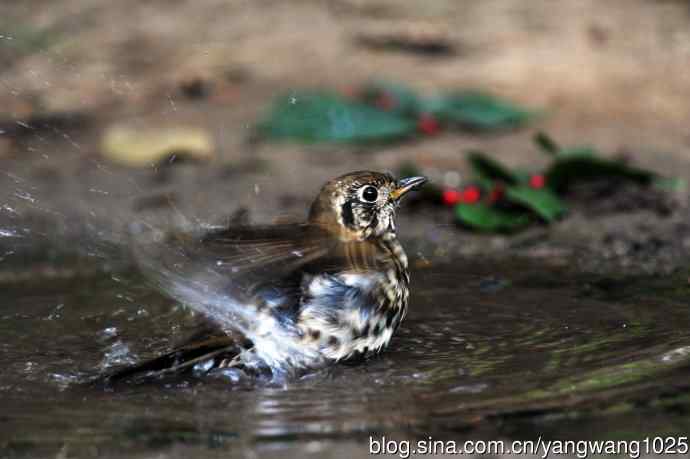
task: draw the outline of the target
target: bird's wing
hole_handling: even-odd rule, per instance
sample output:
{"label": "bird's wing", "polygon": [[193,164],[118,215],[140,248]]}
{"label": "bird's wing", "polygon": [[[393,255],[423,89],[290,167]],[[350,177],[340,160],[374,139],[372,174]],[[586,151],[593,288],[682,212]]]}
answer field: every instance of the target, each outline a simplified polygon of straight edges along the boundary
{"label": "bird's wing", "polygon": [[190,256],[210,259],[214,261],[216,270],[232,279],[235,285],[253,292],[258,285],[268,282],[278,283],[290,277],[293,273],[333,252],[339,243],[325,231],[315,226],[304,224],[290,224],[256,227],[238,227],[210,232],[204,235]]}
{"label": "bird's wing", "polygon": [[[304,266],[324,257],[332,251],[337,242],[324,231],[304,224],[246,227],[237,227],[211,231],[198,235],[186,233],[162,234],[156,235],[149,233],[144,237],[137,237],[134,245],[134,253],[140,267],[164,292],[173,294],[181,289],[197,291],[198,295],[216,295],[229,296],[238,303],[257,308],[274,304],[280,299],[283,304],[289,299],[294,300],[299,292],[299,280],[295,276]],[[188,303],[197,303],[190,298]]]}
{"label": "bird's wing", "polygon": [[[381,269],[386,264],[380,260],[381,253],[374,244],[363,242],[341,242],[321,228],[308,225],[281,225],[265,227],[235,228],[206,234],[201,241],[204,253],[200,257],[214,260],[214,269],[229,279],[229,288],[251,301],[262,302],[281,319],[292,319],[297,315],[305,288],[314,275],[374,272]],[[196,257],[201,254],[189,254]]]}
{"label": "bird's wing", "polygon": [[[214,321],[229,332],[238,331],[254,342],[262,358],[271,366],[277,366],[301,353],[306,352],[296,339],[297,331],[294,321],[298,314],[305,276],[346,271],[361,271],[374,269],[378,264],[375,252],[365,243],[344,244],[322,229],[307,224],[259,227],[240,227],[210,232],[200,236],[188,235],[167,236],[155,233],[135,236],[133,245],[136,259],[143,272],[165,293]],[[316,356],[303,356],[306,361]]]}

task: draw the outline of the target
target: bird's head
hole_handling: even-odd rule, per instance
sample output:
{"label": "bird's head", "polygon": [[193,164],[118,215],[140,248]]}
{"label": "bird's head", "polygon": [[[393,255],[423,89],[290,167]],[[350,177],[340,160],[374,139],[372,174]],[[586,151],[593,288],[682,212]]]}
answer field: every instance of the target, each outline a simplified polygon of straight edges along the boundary
{"label": "bird's head", "polygon": [[388,233],[395,234],[395,212],[403,196],[424,184],[428,180],[423,177],[413,177],[397,180],[389,174],[366,171],[357,171],[340,176],[325,184],[311,207],[309,218],[310,223],[318,224],[338,234],[341,239],[349,241],[381,237]]}

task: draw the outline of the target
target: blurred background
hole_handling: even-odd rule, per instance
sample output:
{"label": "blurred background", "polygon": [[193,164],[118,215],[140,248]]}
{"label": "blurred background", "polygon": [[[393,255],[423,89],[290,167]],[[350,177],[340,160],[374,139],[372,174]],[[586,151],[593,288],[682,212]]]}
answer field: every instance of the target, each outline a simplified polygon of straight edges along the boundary
{"label": "blurred background", "polygon": [[[413,265],[412,312],[388,353],[364,366],[339,368],[284,387],[234,391],[228,381],[173,381],[111,393],[77,386],[102,372],[164,353],[194,329],[195,319],[150,288],[130,268],[127,227],[142,220],[167,229],[231,223],[263,223],[303,219],[314,196],[326,180],[356,169],[398,172],[409,166],[430,177],[438,192],[464,188],[475,175],[465,153],[482,150],[511,170],[541,171],[552,161],[532,142],[536,132],[546,132],[562,146],[592,145],[603,159],[618,159],[663,176],[690,181],[690,4],[686,0],[410,1],[406,0],[244,1],[31,0],[0,5],[0,293],[0,354],[4,428],[0,436],[0,455],[27,457],[117,456],[140,457],[227,457],[230,449],[249,457],[279,451],[291,457],[368,457],[365,447],[369,432],[390,433],[397,438],[553,438],[640,438],[651,433],[688,434],[688,407],[690,214],[687,187],[661,192],[648,187],[587,188],[567,198],[568,212],[534,218],[522,232],[474,232],[459,224],[451,206],[419,199],[401,208],[398,228]],[[347,99],[374,79],[404,84],[424,97],[459,90],[479,90],[538,114],[517,129],[486,132],[413,123],[413,135],[391,142],[318,142],[268,138],[256,127],[270,115],[276,97],[302,108],[304,90],[325,90]]]}
{"label": "blurred background", "polygon": [[[564,144],[591,144],[611,153],[624,151],[640,164],[665,174],[688,174],[690,72],[685,71],[690,57],[690,13],[687,2],[642,0],[521,2],[509,0],[472,2],[357,1],[311,2],[229,1],[117,2],[53,1],[12,2],[2,6],[0,49],[0,158],[2,170],[27,180],[50,197],[50,207],[64,214],[94,214],[105,220],[173,201],[181,213],[208,217],[248,208],[252,220],[261,221],[283,214],[301,219],[312,196],[327,178],[355,169],[396,170],[402,162],[412,162],[438,181],[447,170],[467,173],[463,152],[478,148],[491,152],[511,166],[537,167],[546,161],[535,152],[530,139],[536,130],[545,130]],[[411,142],[377,145],[304,145],[297,142],[253,142],[253,128],[276,96],[300,88],[326,88],[341,92],[355,89],[373,78],[403,83],[425,94],[458,89],[479,89],[546,113],[528,128],[500,135],[479,135],[451,132]],[[122,128],[171,151],[176,145],[161,146],[154,139],[172,135],[184,150],[189,142],[201,142],[201,161],[158,170],[148,162],[121,165],[104,156],[109,133]],[[3,192],[12,197],[16,190],[13,180],[3,180]]]}

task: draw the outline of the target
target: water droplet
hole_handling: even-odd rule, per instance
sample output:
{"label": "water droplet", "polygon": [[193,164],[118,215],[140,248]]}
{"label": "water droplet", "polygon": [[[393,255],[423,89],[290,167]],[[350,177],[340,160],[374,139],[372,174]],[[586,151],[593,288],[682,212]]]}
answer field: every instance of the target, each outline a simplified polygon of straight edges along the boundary
{"label": "water droplet", "polygon": [[0,208],[1,209],[8,213],[15,215],[19,214],[18,213],[16,210],[8,205],[4,204],[6,205],[2,205]]}
{"label": "water droplet", "polygon": [[62,303],[57,305],[49,315],[43,318],[43,320],[54,320],[59,319],[62,317],[61,312],[64,307],[64,303],[63,305]]}
{"label": "water droplet", "polygon": [[204,373],[208,372],[213,366],[214,362],[211,358],[208,360],[194,365],[193,370],[193,371],[197,372]]}
{"label": "water droplet", "polygon": [[125,300],[131,303],[134,302],[133,298],[130,297],[130,296],[120,293],[119,293],[115,295],[116,297],[116,298]]}
{"label": "water droplet", "polygon": [[55,373],[50,374],[50,378],[57,383],[60,389],[63,390],[72,384],[78,381],[79,377],[76,375],[63,374]]}
{"label": "water droplet", "polygon": [[17,238],[22,237],[16,230],[4,229],[0,228],[0,237],[15,237]]}
{"label": "water droplet", "polygon": [[104,329],[103,329],[101,333],[102,337],[105,338],[113,338],[117,336],[118,332],[117,328],[115,327],[108,327]]}
{"label": "water droplet", "polygon": [[15,196],[20,199],[28,201],[32,203],[36,203],[36,199],[29,193],[24,191],[19,190],[14,193],[14,197]]}
{"label": "water droplet", "polygon": [[465,393],[476,394],[482,392],[489,386],[485,383],[477,383],[479,384],[462,385],[451,388],[448,392],[451,393]]}
{"label": "water droplet", "polygon": [[121,341],[114,342],[105,353],[100,365],[103,370],[114,366],[125,365],[130,365],[136,363],[136,357],[131,352],[128,345]]}
{"label": "water droplet", "polygon": [[244,377],[246,377],[245,373],[240,370],[236,368],[225,368],[213,372],[213,376],[218,377],[229,380],[234,383],[238,382]]}
{"label": "water droplet", "polygon": [[676,363],[679,361],[686,360],[690,355],[690,346],[682,346],[684,347],[677,348],[664,354],[661,358],[661,361],[665,363]]}

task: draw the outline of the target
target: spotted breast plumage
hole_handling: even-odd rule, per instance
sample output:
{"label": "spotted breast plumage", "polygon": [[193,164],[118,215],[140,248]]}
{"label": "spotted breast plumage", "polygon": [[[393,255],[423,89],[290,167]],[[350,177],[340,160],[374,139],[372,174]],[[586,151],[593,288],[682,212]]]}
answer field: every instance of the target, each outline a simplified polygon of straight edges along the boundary
{"label": "spotted breast plumage", "polygon": [[205,372],[224,368],[283,375],[321,367],[333,363],[371,356],[385,348],[406,314],[409,294],[408,259],[396,236],[395,213],[402,197],[426,182],[422,176],[397,180],[388,174],[360,171],[340,176],[326,183],[313,203],[306,223],[247,227],[231,227],[195,235],[154,237],[147,243],[137,243],[137,258],[143,270],[162,291],[201,313],[219,326],[220,332],[192,342],[166,355],[111,375],[113,380],[131,376],[150,375],[194,369]]}

